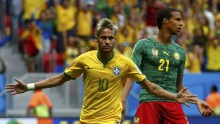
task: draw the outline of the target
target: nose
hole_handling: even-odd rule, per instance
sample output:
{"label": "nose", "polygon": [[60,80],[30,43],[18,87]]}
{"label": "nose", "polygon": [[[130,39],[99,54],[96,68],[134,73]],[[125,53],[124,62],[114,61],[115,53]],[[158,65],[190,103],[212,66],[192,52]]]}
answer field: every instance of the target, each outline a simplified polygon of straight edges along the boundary
{"label": "nose", "polygon": [[183,25],[183,21],[180,21],[179,25],[182,27]]}
{"label": "nose", "polygon": [[106,38],[105,43],[110,43],[110,39],[108,38]]}

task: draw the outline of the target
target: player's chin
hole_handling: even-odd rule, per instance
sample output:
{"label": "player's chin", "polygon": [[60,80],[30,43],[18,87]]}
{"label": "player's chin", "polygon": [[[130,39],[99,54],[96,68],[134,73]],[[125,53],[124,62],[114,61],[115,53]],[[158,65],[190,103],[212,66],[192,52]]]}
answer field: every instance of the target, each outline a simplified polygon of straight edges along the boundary
{"label": "player's chin", "polygon": [[102,52],[107,53],[112,51],[112,49],[103,49]]}
{"label": "player's chin", "polygon": [[103,48],[102,51],[105,52],[111,52],[113,49],[110,47],[105,47],[107,48]]}
{"label": "player's chin", "polygon": [[172,35],[179,35],[181,33],[179,32],[173,32]]}
{"label": "player's chin", "polygon": [[177,35],[181,33],[181,30],[177,30],[175,33],[175,35]]}

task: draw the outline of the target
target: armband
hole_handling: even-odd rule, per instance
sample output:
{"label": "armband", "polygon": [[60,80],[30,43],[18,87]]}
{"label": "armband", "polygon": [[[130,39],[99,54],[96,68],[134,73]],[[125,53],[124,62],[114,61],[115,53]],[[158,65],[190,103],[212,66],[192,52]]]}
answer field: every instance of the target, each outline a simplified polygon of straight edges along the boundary
{"label": "armband", "polygon": [[35,87],[34,83],[29,83],[31,84],[27,84],[28,91],[29,90],[34,90],[35,88]]}

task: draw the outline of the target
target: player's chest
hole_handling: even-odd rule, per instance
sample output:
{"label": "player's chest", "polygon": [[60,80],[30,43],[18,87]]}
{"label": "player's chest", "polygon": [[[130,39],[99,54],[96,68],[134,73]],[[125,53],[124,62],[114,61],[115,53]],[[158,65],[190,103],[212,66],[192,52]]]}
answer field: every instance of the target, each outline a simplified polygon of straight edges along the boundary
{"label": "player's chest", "polygon": [[88,65],[85,67],[85,71],[87,75],[94,77],[106,77],[117,78],[121,77],[124,70],[124,66],[120,63],[115,62],[104,64],[103,64],[99,62],[96,62],[98,63],[92,65]]}
{"label": "player's chest", "polygon": [[144,61],[145,61],[150,64],[152,64],[158,66],[162,65],[177,66],[181,63],[181,60],[182,56],[179,51],[171,47],[166,47],[154,46],[156,47],[151,47],[151,48],[146,50],[144,54],[145,54],[144,57]]}

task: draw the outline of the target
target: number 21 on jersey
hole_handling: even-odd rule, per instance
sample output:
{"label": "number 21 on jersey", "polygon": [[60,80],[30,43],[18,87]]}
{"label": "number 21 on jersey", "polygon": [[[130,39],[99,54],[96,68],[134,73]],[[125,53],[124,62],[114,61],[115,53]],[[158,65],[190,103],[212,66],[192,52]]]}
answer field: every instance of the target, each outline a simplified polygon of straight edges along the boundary
{"label": "number 21 on jersey", "polygon": [[159,72],[160,71],[164,71],[168,72],[169,70],[169,60],[161,59],[160,58],[159,63],[160,63],[158,67]]}

